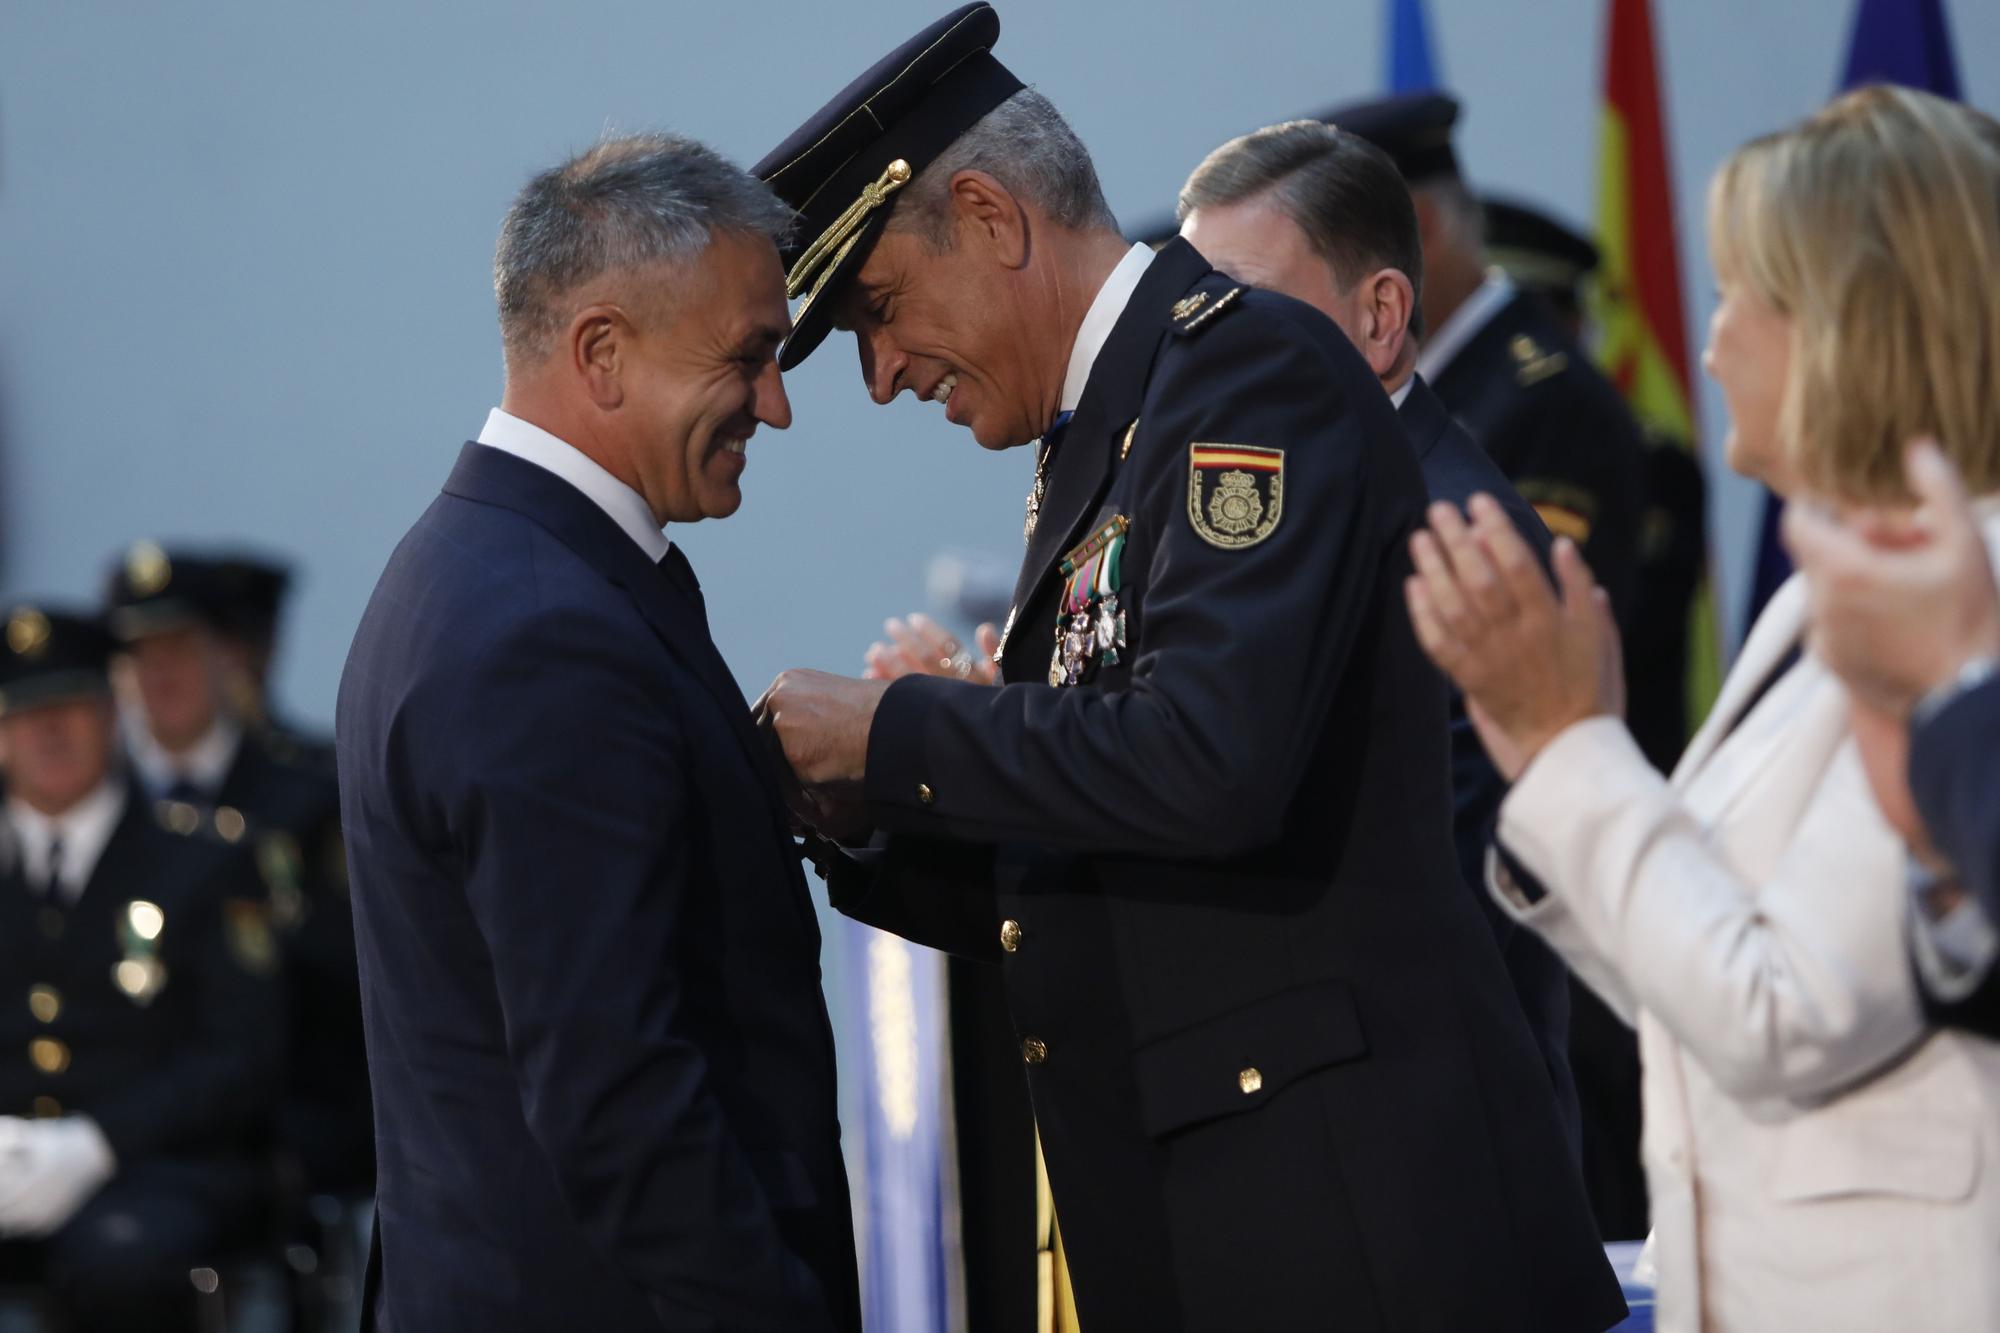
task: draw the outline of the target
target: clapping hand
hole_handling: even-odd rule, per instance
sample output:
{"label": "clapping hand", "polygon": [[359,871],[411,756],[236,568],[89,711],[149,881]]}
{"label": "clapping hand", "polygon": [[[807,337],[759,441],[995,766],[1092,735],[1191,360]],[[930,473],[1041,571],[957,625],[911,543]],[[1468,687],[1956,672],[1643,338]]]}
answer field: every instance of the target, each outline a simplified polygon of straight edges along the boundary
{"label": "clapping hand", "polygon": [[1411,551],[1417,571],[1406,580],[1406,598],[1419,644],[1465,693],[1469,716],[1497,769],[1511,783],[1553,737],[1574,723],[1596,715],[1621,716],[1624,708],[1621,652],[1608,601],[1573,542],[1559,537],[1553,550],[1558,592],[1498,502],[1481,493],[1470,500],[1470,524],[1451,503],[1435,503],[1429,510],[1430,527],[1412,536]]}
{"label": "clapping hand", "polygon": [[997,677],[995,658],[1000,642],[997,630],[990,623],[979,626],[976,632],[977,652],[969,650],[923,614],[913,614],[906,620],[892,618],[884,623],[889,642],[876,641],[866,652],[864,675],[866,679],[888,681],[915,673],[968,680],[980,684],[994,684]]}

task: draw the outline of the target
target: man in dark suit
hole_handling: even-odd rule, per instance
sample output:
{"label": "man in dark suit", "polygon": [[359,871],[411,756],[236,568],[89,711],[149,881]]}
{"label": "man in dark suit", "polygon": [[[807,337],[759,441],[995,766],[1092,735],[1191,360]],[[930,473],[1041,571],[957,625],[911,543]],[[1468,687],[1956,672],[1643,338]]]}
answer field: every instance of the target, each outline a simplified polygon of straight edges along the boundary
{"label": "man in dark suit", "polygon": [[1906,461],[1906,481],[1919,506],[1912,517],[1860,508],[1840,519],[1812,504],[1786,506],[1785,541],[1811,589],[1811,649],[1841,676],[1853,697],[1853,727],[1864,765],[1883,811],[1912,848],[1910,930],[1913,960],[1927,1010],[1935,1022],[2000,1037],[2000,592],[1993,569],[2000,546],[2000,514],[1991,495],[1975,508],[1942,451],[1927,442],[1912,447]]}
{"label": "man in dark suit", "polygon": [[833,1049],[819,985],[817,928],[779,791],[738,689],[712,644],[694,572],[661,527],[735,512],[751,434],[791,420],[774,355],[789,326],[775,244],[788,216],[761,185],[699,145],[666,135],[611,140],[529,182],[505,220],[494,267],[508,372],[504,399],[383,571],[343,672],[336,731],[378,1132],[378,1235],[366,1304],[372,1328],[408,1330],[858,1330],[857,1272],[836,1116]]}
{"label": "man in dark suit", "polygon": [[159,807],[115,765],[116,728],[107,671],[113,641],[95,618],[34,606],[14,607],[0,649],[0,740],[5,743],[7,788],[0,838],[0,985],[13,1000],[0,1008],[0,1044],[15,1055],[0,1067],[0,1279],[45,1284],[52,1311],[78,1329],[193,1329],[197,1317],[188,1272],[254,1240],[265,1189],[259,1151],[283,1056],[278,963],[262,882],[237,830]]}
{"label": "man in dark suit", "polygon": [[934,24],[850,86],[757,169],[803,211],[791,287],[808,295],[782,359],[805,357],[835,321],[854,331],[871,394],[883,404],[910,388],[994,450],[1045,441],[997,689],[919,675],[884,684],[787,671],[764,697],[762,715],[807,789],[800,804],[850,846],[815,845],[842,910],[919,940],[1000,964],[1042,1140],[1081,1326],[1095,1332],[1320,1326],[1601,1330],[1624,1313],[1568,1158],[1547,1077],[1451,852],[1445,694],[1395,607],[1424,485],[1388,398],[1340,332],[1306,305],[1235,284],[1178,239],[1156,254],[1120,238],[1087,155],[1055,111],[991,56],[998,17],[975,3]]}
{"label": "man in dark suit", "polygon": [[[1422,256],[1410,194],[1391,159],[1368,141],[1318,121],[1296,121],[1243,136],[1215,149],[1190,177],[1178,202],[1183,236],[1219,269],[1258,287],[1292,296],[1327,314],[1358,349],[1390,396],[1410,436],[1430,499],[1463,506],[1475,493],[1486,492],[1501,502],[1524,537],[1546,558],[1551,538],[1542,522],[1414,370],[1421,320]],[[1484,861],[1506,788],[1465,716],[1462,697],[1453,689],[1450,706],[1453,830],[1463,882],[1489,923],[1550,1077],[1573,1151],[1580,1151],[1577,1100],[1566,1051],[1570,1013],[1567,968],[1537,936],[1521,930],[1484,890]]]}
{"label": "man in dark suit", "polygon": [[253,849],[270,885],[273,920],[283,952],[290,1058],[277,1119],[277,1141],[309,1191],[366,1191],[373,1182],[372,1123],[338,791],[330,764],[314,760],[243,710],[238,698],[253,666],[239,639],[246,592],[236,563],[141,541],[130,548],[112,569],[106,584],[106,619],[120,640],[133,686],[125,736],[131,769],[141,788],[180,824],[211,820]]}

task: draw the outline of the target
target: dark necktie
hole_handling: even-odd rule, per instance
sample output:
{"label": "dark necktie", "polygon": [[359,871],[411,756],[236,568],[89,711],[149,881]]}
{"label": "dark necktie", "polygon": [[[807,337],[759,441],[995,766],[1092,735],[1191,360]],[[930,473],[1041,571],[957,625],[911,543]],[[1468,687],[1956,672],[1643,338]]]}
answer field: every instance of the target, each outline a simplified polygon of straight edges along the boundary
{"label": "dark necktie", "polygon": [[658,562],[659,569],[678,590],[689,599],[705,619],[705,601],[701,592],[699,581],[680,548],[670,544],[666,553]]}
{"label": "dark necktie", "polygon": [[46,871],[41,890],[42,898],[53,903],[59,903],[61,898],[61,874],[64,849],[62,836],[58,833],[51,841],[48,850]]}
{"label": "dark necktie", "polygon": [[169,801],[198,806],[207,804],[207,794],[184,774],[175,777],[165,790],[164,798]]}

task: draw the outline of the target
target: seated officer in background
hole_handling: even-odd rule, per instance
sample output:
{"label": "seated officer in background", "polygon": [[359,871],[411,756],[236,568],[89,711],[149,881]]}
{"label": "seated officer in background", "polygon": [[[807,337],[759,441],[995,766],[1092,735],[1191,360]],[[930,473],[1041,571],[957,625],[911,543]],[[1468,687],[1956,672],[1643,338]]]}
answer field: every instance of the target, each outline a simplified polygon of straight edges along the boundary
{"label": "seated officer in background", "polygon": [[[1198,165],[1179,195],[1180,234],[1220,270],[1251,284],[1302,300],[1328,316],[1360,351],[1394,402],[1416,453],[1429,497],[1461,506],[1483,491],[1500,500],[1524,538],[1546,559],[1550,538],[1544,524],[1414,370],[1422,327],[1423,260],[1411,196],[1391,159],[1365,139],[1320,122],[1303,120],[1270,127],[1225,143]],[[1464,884],[1493,929],[1517,997],[1544,1059],[1574,1153],[1579,1139],[1578,1110],[1566,1052],[1570,1015],[1568,969],[1533,932],[1520,929],[1484,890],[1484,860],[1506,789],[1464,713],[1463,699],[1451,692],[1451,751],[1454,837]]]}
{"label": "seated officer in background", "polygon": [[53,1312],[87,1331],[192,1328],[194,1298],[187,1273],[254,1234],[264,1177],[254,1150],[274,1098],[283,1054],[277,954],[256,863],[211,820],[182,819],[187,807],[159,807],[115,767],[117,725],[106,672],[113,643],[94,618],[23,606],[12,611],[0,649],[0,736],[7,754],[5,814],[0,827],[0,1049],[12,1054],[0,1061],[0,1279],[46,1283]]}
{"label": "seated officer in background", "polygon": [[149,797],[172,803],[252,846],[271,886],[272,913],[288,963],[286,984],[293,1058],[278,1121],[279,1140],[313,1190],[365,1190],[373,1179],[372,1120],[361,1020],[358,977],[335,781],[329,769],[274,754],[270,737],[246,723],[230,706],[236,661],[231,627],[240,609],[231,575],[221,562],[141,543],[132,547],[108,580],[108,623],[122,644],[129,687],[126,738],[134,775]]}
{"label": "seated officer in background", "polygon": [[1612,601],[1621,627],[1630,627],[1634,599],[1642,474],[1640,431],[1621,397],[1544,306],[1497,269],[1488,268],[1482,211],[1461,176],[1451,137],[1459,103],[1440,93],[1422,93],[1348,105],[1318,117],[1373,141],[1391,156],[1410,186],[1417,213],[1426,278],[1421,305],[1425,336],[1416,368],[1554,532],[1576,541]]}
{"label": "seated officer in background", "polygon": [[[1671,772],[1691,733],[1688,692],[1692,605],[1706,573],[1705,482],[1691,442],[1643,425],[1642,511],[1637,537],[1633,608],[1623,636],[1628,726],[1648,759],[1663,772]],[[1488,197],[1482,202],[1488,259],[1527,295],[1542,302],[1574,343],[1585,345],[1583,284],[1600,262],[1594,243],[1528,204]]]}
{"label": "seated officer in background", "polygon": [[233,709],[247,729],[261,737],[267,750],[280,761],[332,772],[334,759],[332,739],[281,713],[273,699],[270,684],[283,609],[292,581],[288,566],[259,554],[239,551],[216,555],[214,562],[224,586],[222,634],[238,656],[238,670],[232,674]]}

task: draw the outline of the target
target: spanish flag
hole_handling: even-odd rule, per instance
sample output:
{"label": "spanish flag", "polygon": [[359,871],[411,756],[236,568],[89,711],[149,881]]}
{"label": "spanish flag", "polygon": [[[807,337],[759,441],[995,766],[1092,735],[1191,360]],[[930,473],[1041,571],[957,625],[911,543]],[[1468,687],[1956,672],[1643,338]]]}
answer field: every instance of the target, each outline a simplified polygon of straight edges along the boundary
{"label": "spanish flag", "polygon": [[[1649,0],[1609,0],[1599,163],[1598,226],[1601,256],[1594,313],[1602,335],[1601,362],[1650,436],[1671,441],[1700,461],[1692,407],[1689,345],[1679,269],[1674,204]],[[1692,604],[1688,629],[1687,704],[1691,724],[1706,715],[1720,684],[1720,657],[1712,579],[1705,573]]]}

